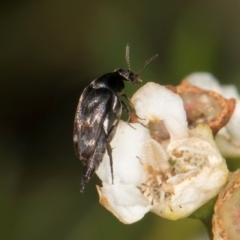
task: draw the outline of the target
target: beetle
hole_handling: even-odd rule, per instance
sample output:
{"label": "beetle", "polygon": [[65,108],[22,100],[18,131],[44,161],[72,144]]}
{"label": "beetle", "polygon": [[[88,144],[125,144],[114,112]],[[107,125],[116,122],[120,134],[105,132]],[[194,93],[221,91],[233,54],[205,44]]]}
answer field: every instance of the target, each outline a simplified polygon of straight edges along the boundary
{"label": "beetle", "polygon": [[123,92],[125,87],[124,80],[133,84],[138,84],[143,81],[138,77],[140,73],[145,66],[158,55],[155,55],[148,59],[137,73],[130,70],[129,54],[130,46],[128,43],[126,49],[126,58],[128,69],[124,69],[120,68],[111,73],[107,73],[97,78],[85,88],[80,97],[76,112],[74,121],[73,140],[75,152],[78,158],[82,161],[83,167],[83,173],[80,190],[82,192],[92,176],[96,171],[101,163],[106,150],[109,156],[110,162],[112,181],[113,184],[113,168],[112,149],[110,143],[115,134],[118,123],[122,113],[122,108],[127,111],[128,115],[131,114],[124,102],[119,99],[121,95],[130,100]]}

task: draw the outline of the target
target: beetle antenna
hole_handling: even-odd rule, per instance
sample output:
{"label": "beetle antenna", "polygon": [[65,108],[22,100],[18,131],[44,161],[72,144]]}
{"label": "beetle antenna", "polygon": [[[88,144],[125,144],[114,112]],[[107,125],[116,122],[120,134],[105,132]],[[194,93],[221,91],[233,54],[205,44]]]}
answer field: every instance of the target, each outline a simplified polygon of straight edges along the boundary
{"label": "beetle antenna", "polygon": [[144,68],[153,60],[158,56],[158,54],[154,54],[156,55],[151,56],[143,65],[138,72],[137,75],[139,75]]}
{"label": "beetle antenna", "polygon": [[127,43],[126,48],[126,61],[128,66],[128,70],[130,70],[130,45],[131,44]]}

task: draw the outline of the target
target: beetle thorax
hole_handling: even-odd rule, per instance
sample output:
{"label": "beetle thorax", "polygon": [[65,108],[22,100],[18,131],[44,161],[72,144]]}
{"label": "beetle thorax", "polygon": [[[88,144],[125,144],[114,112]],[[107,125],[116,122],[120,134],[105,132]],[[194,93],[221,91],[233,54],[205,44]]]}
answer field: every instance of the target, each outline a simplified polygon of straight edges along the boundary
{"label": "beetle thorax", "polygon": [[118,74],[119,73],[113,72],[112,73],[108,73],[95,80],[92,83],[92,87],[95,88],[106,88],[117,94],[123,93],[122,92],[125,87],[124,82],[124,81],[123,77]]}

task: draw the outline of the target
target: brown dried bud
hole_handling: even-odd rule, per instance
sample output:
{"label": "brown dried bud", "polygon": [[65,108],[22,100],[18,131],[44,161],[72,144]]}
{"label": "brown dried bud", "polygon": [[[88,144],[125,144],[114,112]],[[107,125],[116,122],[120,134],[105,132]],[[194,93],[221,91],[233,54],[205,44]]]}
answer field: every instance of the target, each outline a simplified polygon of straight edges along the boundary
{"label": "brown dried bud", "polygon": [[227,183],[224,188],[220,191],[214,210],[215,212],[213,218],[213,226],[214,240],[238,240],[240,237],[240,169],[239,169],[230,175]]}
{"label": "brown dried bud", "polygon": [[194,127],[201,123],[205,123],[209,125],[214,135],[223,127],[227,124],[230,119],[234,109],[235,105],[235,99],[230,99],[228,100],[224,98],[219,94],[213,91],[204,90],[190,84],[185,80],[184,80],[181,85],[177,87],[177,93],[179,94],[183,101],[187,116],[189,127]]}

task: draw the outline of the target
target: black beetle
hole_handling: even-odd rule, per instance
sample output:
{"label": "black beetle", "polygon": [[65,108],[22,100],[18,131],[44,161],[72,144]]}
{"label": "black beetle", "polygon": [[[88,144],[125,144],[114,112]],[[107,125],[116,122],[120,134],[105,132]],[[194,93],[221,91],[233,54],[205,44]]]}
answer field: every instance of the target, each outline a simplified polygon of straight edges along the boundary
{"label": "black beetle", "polygon": [[125,86],[123,81],[127,81],[134,84],[141,83],[142,81],[139,77],[141,70],[158,55],[155,55],[146,61],[138,73],[134,73],[130,69],[129,53],[130,45],[127,43],[126,50],[126,60],[128,65],[128,69],[116,69],[114,72],[108,73],[96,79],[88,86],[84,90],[80,98],[77,108],[74,123],[73,141],[76,155],[82,161],[83,167],[83,174],[80,191],[83,192],[86,185],[101,163],[106,150],[107,150],[110,159],[111,173],[113,183],[113,174],[112,149],[110,143],[116,131],[116,128],[122,113],[122,107],[129,113],[127,106],[119,98],[120,94],[128,99],[128,98],[123,92]]}

